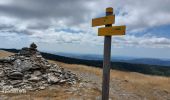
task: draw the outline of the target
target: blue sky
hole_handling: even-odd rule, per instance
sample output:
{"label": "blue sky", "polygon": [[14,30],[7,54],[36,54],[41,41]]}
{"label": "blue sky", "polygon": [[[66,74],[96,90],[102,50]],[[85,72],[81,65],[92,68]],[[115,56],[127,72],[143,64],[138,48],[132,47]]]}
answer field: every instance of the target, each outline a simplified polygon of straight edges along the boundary
{"label": "blue sky", "polygon": [[26,46],[29,46],[30,43],[34,42],[38,45],[38,49],[42,51],[55,52],[77,53],[88,54],[103,54],[103,37],[97,36],[97,31],[98,27],[91,27],[91,22],[92,18],[101,17],[105,16],[105,7],[113,7],[116,16],[116,20],[115,25],[126,25],[127,27],[126,36],[114,36],[112,39],[112,56],[129,56],[136,57],[159,58],[166,58],[170,59],[170,1],[168,0],[115,0],[1,0],[0,3],[0,48],[15,48],[19,49]]}

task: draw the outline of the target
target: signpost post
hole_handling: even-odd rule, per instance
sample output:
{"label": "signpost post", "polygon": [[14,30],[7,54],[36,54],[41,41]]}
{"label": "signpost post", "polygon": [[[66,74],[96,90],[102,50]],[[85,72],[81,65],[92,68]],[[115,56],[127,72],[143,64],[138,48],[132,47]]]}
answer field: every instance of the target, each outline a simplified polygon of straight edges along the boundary
{"label": "signpost post", "polygon": [[102,91],[102,100],[108,100],[109,98],[109,91],[110,75],[110,66],[111,50],[111,45],[112,35],[125,35],[125,32],[126,26],[113,26],[112,28],[112,25],[115,21],[115,16],[113,14],[113,8],[111,7],[107,8],[106,9],[106,17],[96,18],[97,19],[92,19],[92,27],[96,26],[105,25],[105,27],[101,28],[98,29],[98,36],[105,36],[104,39],[104,52],[103,69],[103,74]]}

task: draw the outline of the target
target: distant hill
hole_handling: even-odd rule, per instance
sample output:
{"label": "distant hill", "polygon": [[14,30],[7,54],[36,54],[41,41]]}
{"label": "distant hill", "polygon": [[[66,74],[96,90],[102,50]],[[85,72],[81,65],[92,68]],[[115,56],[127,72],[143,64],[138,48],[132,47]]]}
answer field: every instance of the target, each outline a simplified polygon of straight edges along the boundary
{"label": "distant hill", "polygon": [[145,64],[156,65],[169,66],[170,66],[170,61],[166,60],[155,59],[149,58],[142,58],[140,59],[127,60],[124,62],[132,63],[141,64]]}
{"label": "distant hill", "polygon": [[[140,64],[135,64],[124,62],[111,62],[111,68],[114,69],[124,71],[137,72],[147,74],[155,75],[170,76],[170,66],[162,66],[156,65]],[[102,64],[102,60],[87,60],[74,58],[61,56],[48,53],[41,52],[41,54],[42,54],[44,58],[51,60],[58,61],[71,64],[81,64],[90,66],[94,66],[97,67],[102,68],[103,62]],[[1,49],[3,50],[16,53],[20,50],[12,49]]]}
{"label": "distant hill", "polygon": [[[57,53],[52,53],[54,54],[68,57],[81,59],[90,60],[103,60],[103,55],[95,54],[75,54],[69,53],[55,52]],[[114,61],[127,60],[137,59],[135,57],[131,57],[119,56],[115,56],[111,58],[113,62]]]}
{"label": "distant hill", "polygon": [[[115,62],[124,62],[136,64],[142,64],[157,65],[166,66],[170,66],[170,60],[167,60],[163,59],[165,60],[160,59],[148,58],[140,58],[130,57],[114,56],[115,57],[111,57],[111,60]],[[103,56],[101,55],[93,54],[95,55],[89,54],[79,54],[63,53],[55,53],[55,54],[68,57],[81,59],[90,60],[102,60],[103,58]]]}

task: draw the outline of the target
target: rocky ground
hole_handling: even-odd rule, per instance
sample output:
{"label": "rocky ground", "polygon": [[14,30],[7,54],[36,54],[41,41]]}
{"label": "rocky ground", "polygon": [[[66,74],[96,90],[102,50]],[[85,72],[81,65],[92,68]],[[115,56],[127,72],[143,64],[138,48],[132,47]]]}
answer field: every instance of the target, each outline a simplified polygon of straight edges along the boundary
{"label": "rocky ground", "polygon": [[73,73],[69,71],[67,71],[56,64],[49,63],[48,61],[41,56],[40,52],[36,49],[38,47],[34,44],[35,43],[31,44],[29,48],[22,48],[22,50],[18,53],[7,57],[1,58],[0,59],[0,92],[3,93],[26,93],[32,91],[37,91],[44,90],[45,88],[55,84],[62,85],[72,85],[76,84],[79,80],[77,76]]}
{"label": "rocky ground", "polygon": [[[78,82],[77,80],[75,84],[53,84],[48,86],[44,89],[41,90],[37,89],[33,91],[29,91],[25,93],[0,93],[0,100],[101,100],[101,90],[102,70],[91,66],[87,66],[74,64],[67,64],[59,62],[53,61],[49,61],[50,65],[51,63],[53,64],[62,67],[60,68],[64,68],[65,72],[70,72],[76,74],[77,76],[80,80]],[[124,72],[113,70],[111,70],[110,92],[110,100],[170,100],[170,78],[166,77],[153,76],[140,74],[139,73],[129,72]]]}

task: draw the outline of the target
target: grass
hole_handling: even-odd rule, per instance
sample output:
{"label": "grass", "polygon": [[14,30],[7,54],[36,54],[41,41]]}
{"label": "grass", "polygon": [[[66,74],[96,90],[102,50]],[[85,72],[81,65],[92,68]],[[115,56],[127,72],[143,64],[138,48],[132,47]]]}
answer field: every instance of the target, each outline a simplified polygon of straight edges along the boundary
{"label": "grass", "polygon": [[0,51],[0,57],[6,57],[12,55],[13,53],[8,52],[1,50]]}
{"label": "grass", "polygon": [[[122,80],[121,84],[119,84],[119,86],[130,93],[134,93],[139,96],[141,97],[145,97],[149,99],[150,100],[160,100],[163,98],[160,96],[155,97],[154,90],[161,95],[166,95],[170,94],[170,78],[168,77],[158,76],[146,75],[134,72],[126,72],[114,70],[111,70],[110,77],[112,79],[117,79]],[[102,78],[102,69],[98,68],[91,67],[89,66],[73,64],[66,64],[64,63],[51,61],[51,62],[56,63],[63,67],[67,69],[74,70],[82,72],[88,72],[93,73]]]}

